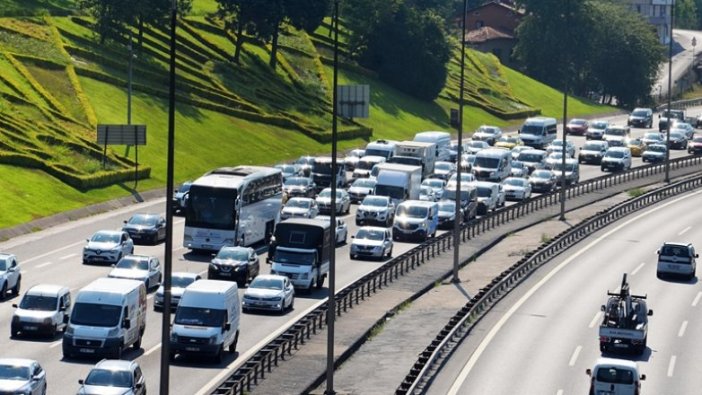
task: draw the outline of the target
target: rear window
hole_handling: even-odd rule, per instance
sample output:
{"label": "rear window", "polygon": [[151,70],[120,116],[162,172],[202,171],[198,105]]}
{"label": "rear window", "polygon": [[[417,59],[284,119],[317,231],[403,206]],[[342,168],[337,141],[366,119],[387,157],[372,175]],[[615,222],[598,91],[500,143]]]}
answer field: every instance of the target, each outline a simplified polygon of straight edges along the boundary
{"label": "rear window", "polygon": [[634,383],[634,375],[632,371],[624,369],[620,369],[613,367],[604,367],[598,369],[597,374],[597,381],[599,382],[617,384],[626,384],[630,385]]}

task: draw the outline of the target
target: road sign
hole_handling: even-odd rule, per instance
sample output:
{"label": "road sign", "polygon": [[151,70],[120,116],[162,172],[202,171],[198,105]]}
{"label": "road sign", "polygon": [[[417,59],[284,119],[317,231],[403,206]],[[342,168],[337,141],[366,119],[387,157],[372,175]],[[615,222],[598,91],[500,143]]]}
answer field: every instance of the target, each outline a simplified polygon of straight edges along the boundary
{"label": "road sign", "polygon": [[347,118],[368,118],[369,108],[369,85],[345,85],[343,86],[338,86],[337,97],[337,101],[338,115]]}
{"label": "road sign", "polygon": [[146,145],[146,125],[115,125],[101,124],[97,126],[97,143],[101,145]]}

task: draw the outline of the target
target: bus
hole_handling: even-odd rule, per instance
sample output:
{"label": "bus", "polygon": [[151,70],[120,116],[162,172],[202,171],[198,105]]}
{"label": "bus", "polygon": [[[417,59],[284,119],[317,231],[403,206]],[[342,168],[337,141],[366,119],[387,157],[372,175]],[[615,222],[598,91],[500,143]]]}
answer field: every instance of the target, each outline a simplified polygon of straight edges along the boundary
{"label": "bus", "polygon": [[190,188],[185,213],[184,247],[194,250],[217,251],[223,246],[249,246],[262,241],[267,243],[273,234],[275,226],[280,220],[280,214],[282,203],[282,185],[283,177],[280,169],[255,166],[239,166],[218,168],[207,173],[193,182]]}

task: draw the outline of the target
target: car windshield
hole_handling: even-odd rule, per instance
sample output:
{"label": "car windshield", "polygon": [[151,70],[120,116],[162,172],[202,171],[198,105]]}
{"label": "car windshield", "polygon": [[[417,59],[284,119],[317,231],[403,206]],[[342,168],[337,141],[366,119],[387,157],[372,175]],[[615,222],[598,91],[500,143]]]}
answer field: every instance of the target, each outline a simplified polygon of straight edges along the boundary
{"label": "car windshield", "polygon": [[425,185],[420,187],[420,194],[427,195],[429,195],[433,193],[433,188],[432,188],[429,186]]}
{"label": "car windshield", "polygon": [[96,386],[111,387],[130,388],[132,385],[132,379],[133,375],[130,371],[120,370],[101,369],[95,368],[97,369],[92,369],[85,380],[86,385]]}
{"label": "car windshield", "polygon": [[226,315],[226,311],[221,309],[216,309],[196,307],[191,307],[179,305],[177,309],[174,322],[180,325],[184,325],[210,327],[220,327],[223,325]]}
{"label": "car windshield", "polygon": [[525,152],[521,152],[518,157],[518,160],[524,162],[540,162],[543,158],[544,157],[540,154],[531,153]]}
{"label": "car windshield", "polygon": [[188,192],[190,189],[191,185],[189,182],[188,184],[184,184],[180,186],[177,192],[182,194]]}
{"label": "car windshield", "polygon": [[119,323],[122,307],[118,305],[113,305],[101,303],[100,304],[79,302],[74,305],[71,315],[70,322],[74,325],[80,325],[106,327],[115,327]]}
{"label": "car windshield", "polygon": [[305,209],[310,208],[311,202],[310,200],[304,199],[290,199],[287,203],[286,201],[285,207],[296,208],[303,208]]}
{"label": "car windshield", "polygon": [[495,127],[485,126],[481,126],[478,130],[478,132],[493,135],[498,133],[498,129]]}
{"label": "car windshield", "polygon": [[702,137],[696,137],[692,139],[692,142],[701,143],[702,143]]}
{"label": "car windshield", "polygon": [[613,136],[624,136],[626,135],[626,131],[624,129],[616,128],[610,128],[605,131],[605,134]]}
{"label": "car windshield", "polygon": [[455,202],[453,201],[445,201],[439,203],[439,211],[442,212],[454,213],[456,208]]}
{"label": "car windshield", "polygon": [[508,178],[503,182],[507,185],[518,186],[523,186],[526,184],[526,180],[517,178]]}
{"label": "car windshield", "polygon": [[658,133],[654,133],[656,132],[652,133],[646,133],[644,136],[645,139],[654,140],[662,140],[662,136]]}
{"label": "car windshield", "polygon": [[606,129],[609,123],[600,121],[596,121],[592,123],[591,122],[590,126],[595,129]]}
{"label": "car windshield", "polygon": [[601,145],[597,143],[586,143],[582,148],[582,150],[589,151],[598,151],[602,150],[602,145]]}
{"label": "car windshield", "polygon": [[680,140],[685,138],[686,137],[682,134],[678,132],[671,132],[670,134],[670,138],[672,139],[676,139]]}
{"label": "car windshield", "polygon": [[25,381],[30,379],[30,371],[29,367],[25,366],[0,365],[0,380],[12,380]]}
{"label": "car windshield", "polygon": [[469,148],[470,147],[477,148],[482,148],[486,146],[486,143],[482,141],[472,141],[468,143]]}
{"label": "car windshield", "polygon": [[246,249],[236,248],[222,248],[218,253],[215,258],[217,259],[228,260],[245,261],[248,259],[249,253]]}
{"label": "car windshield", "polygon": [[550,171],[546,170],[537,170],[532,173],[531,177],[536,178],[550,178],[552,173]]}
{"label": "car windshield", "polygon": [[362,205],[366,206],[385,207],[388,205],[388,198],[384,197],[376,196],[368,196],[362,201]]}
{"label": "car windshield", "polygon": [[521,169],[525,168],[525,164],[523,162],[517,161],[513,161],[511,165],[513,169]]}
{"label": "car windshield", "polygon": [[308,185],[311,181],[307,178],[301,177],[291,177],[293,178],[288,178],[284,183],[285,186],[304,186]]}
{"label": "car windshield", "polygon": [[564,167],[562,162],[558,162],[554,164],[553,170],[560,171],[564,170],[565,168],[565,171],[570,172],[575,171],[576,166],[577,168],[577,163],[566,163]]}
{"label": "car windshield", "polygon": [[115,266],[117,268],[129,269],[146,270],[149,268],[148,259],[127,256],[122,258]]}
{"label": "car windshield", "polygon": [[427,207],[417,206],[400,206],[397,212],[397,216],[401,217],[420,218],[425,218],[428,213]]}
{"label": "car windshield", "polygon": [[256,278],[250,283],[249,288],[259,289],[282,290],[284,289],[283,285],[283,280],[274,278],[262,278],[258,277],[260,278]]}
{"label": "car windshield", "polygon": [[648,115],[648,112],[645,110],[634,110],[632,113],[633,116],[642,117],[644,117]]}
{"label": "car windshield", "polygon": [[501,138],[500,137],[499,141],[504,142],[511,143],[515,143],[519,141],[517,136],[505,136]]}
{"label": "car windshield", "polygon": [[186,287],[195,281],[195,279],[191,277],[177,276],[173,276],[172,278],[172,282],[171,284],[173,288],[184,288]]}
{"label": "car windshield", "polygon": [[378,229],[374,229],[360,228],[355,238],[357,239],[380,240],[384,240],[384,230]]}
{"label": "car windshield", "polygon": [[617,384],[626,384],[630,385],[634,383],[634,376],[631,370],[622,369],[618,369],[614,367],[610,367],[606,368],[599,368],[597,372],[597,381],[599,382]]}
{"label": "car windshield", "polygon": [[57,308],[57,297],[53,296],[49,296],[35,295],[26,294],[22,299],[20,303],[19,308],[26,310],[47,311],[55,311]]}
{"label": "car windshield", "polygon": [[492,188],[488,187],[483,187],[479,186],[477,189],[477,193],[479,197],[484,197],[482,198],[490,197],[492,194]]}
{"label": "car windshield", "polygon": [[610,150],[608,151],[607,151],[605,156],[609,158],[622,158],[625,156],[623,151],[614,151]]}
{"label": "car windshield", "polygon": [[99,232],[97,233],[92,236],[91,241],[95,242],[110,243],[119,243],[120,239],[120,234],[113,233]]}
{"label": "car windshield", "polygon": [[554,160],[558,160],[563,158],[562,152],[554,152],[549,155],[549,159]]}
{"label": "car windshield", "polygon": [[376,182],[375,180],[367,179],[358,179],[353,182],[352,187],[357,187],[372,188],[375,186]]}
{"label": "car windshield", "polygon": [[284,250],[277,248],[274,254],[273,261],[278,263],[285,264],[291,264],[309,266],[313,265],[315,262],[315,253],[304,252],[290,251]]}
{"label": "car windshield", "polygon": [[[474,174],[470,173],[463,172],[462,174],[461,172],[461,181],[464,182],[471,182],[476,180]],[[457,174],[453,174],[450,179],[449,181],[457,181]]]}
{"label": "car windshield", "polygon": [[134,215],[129,219],[128,223],[133,225],[154,226],[158,223],[158,218],[157,216],[147,215]]}
{"label": "car windshield", "polygon": [[[329,189],[325,189],[319,193],[318,197],[325,198],[331,198],[331,190]],[[343,193],[341,192],[342,191],[337,189],[336,194],[336,198],[338,199],[343,196]]]}
{"label": "car windshield", "polygon": [[666,147],[662,145],[652,145],[647,148],[647,151],[660,152],[664,152],[666,151]]}
{"label": "car windshield", "polygon": [[475,158],[474,166],[479,167],[489,168],[492,169],[497,168],[499,163],[500,163],[500,158],[484,157],[479,156]]}
{"label": "car windshield", "polygon": [[440,170],[451,170],[453,167],[451,163],[436,163],[435,165],[435,169]]}
{"label": "car windshield", "polygon": [[442,180],[424,180],[422,183],[422,185],[427,185],[433,188],[443,188],[444,185]]}
{"label": "car windshield", "polygon": [[281,165],[277,167],[284,173],[294,173],[295,171],[295,167],[292,165]]}

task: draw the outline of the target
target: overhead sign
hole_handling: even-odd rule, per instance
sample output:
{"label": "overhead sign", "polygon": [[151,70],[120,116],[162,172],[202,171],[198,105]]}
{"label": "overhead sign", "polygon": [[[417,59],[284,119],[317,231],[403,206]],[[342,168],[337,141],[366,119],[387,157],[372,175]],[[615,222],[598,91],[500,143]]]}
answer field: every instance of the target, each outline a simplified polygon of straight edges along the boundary
{"label": "overhead sign", "polygon": [[97,143],[101,145],[146,145],[146,125],[121,125],[117,124],[115,125],[101,124],[97,126]]}
{"label": "overhead sign", "polygon": [[342,85],[337,87],[337,115],[347,118],[368,118],[369,114],[369,106],[370,92],[369,85]]}

